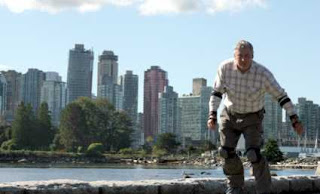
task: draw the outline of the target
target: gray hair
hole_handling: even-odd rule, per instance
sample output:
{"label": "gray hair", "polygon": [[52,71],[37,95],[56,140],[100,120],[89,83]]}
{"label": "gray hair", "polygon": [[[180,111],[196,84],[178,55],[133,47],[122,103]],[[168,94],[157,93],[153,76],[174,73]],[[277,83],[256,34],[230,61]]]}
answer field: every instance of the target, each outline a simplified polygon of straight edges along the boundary
{"label": "gray hair", "polygon": [[252,58],[254,53],[253,47],[251,43],[245,40],[240,40],[236,45],[234,49],[234,51],[239,50],[245,48],[249,48],[252,54]]}

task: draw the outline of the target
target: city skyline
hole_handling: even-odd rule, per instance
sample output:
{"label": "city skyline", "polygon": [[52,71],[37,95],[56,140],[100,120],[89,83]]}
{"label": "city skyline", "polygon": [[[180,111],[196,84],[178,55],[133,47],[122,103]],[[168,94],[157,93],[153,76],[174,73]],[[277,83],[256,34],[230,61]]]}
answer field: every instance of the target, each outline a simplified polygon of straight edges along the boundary
{"label": "city skyline", "polygon": [[[206,123],[208,116],[208,101],[213,88],[207,85],[207,80],[203,78],[195,78],[192,85],[193,93],[179,97],[172,87],[168,85],[167,72],[156,66],[152,66],[145,72],[144,97],[145,104],[144,121],[136,124],[134,136],[135,143],[131,145],[135,147],[144,140],[140,139],[144,134],[144,138],[151,136],[156,139],[159,134],[169,132],[176,134],[178,139],[185,145],[192,143],[196,144],[203,140],[209,139],[216,143],[216,135],[207,129]],[[8,122],[12,122],[12,109],[17,105],[13,93],[21,93],[20,100],[30,103],[36,112],[41,102],[47,102],[52,115],[52,123],[57,127],[60,121],[59,116],[66,104],[66,83],[61,81],[61,76],[55,72],[46,72],[36,69],[29,69],[27,73],[21,74],[17,72],[9,71],[0,73],[0,113]],[[269,95],[265,95],[265,118],[263,123],[264,129],[264,135],[266,139],[275,138],[279,140],[281,145],[300,145],[296,134],[294,134],[291,125],[282,113],[280,105]],[[319,136],[319,126],[320,110],[319,105],[304,97],[300,97],[295,105],[298,114],[305,126],[305,132],[302,136],[304,145],[314,147],[316,140]],[[120,81],[121,93],[124,92],[123,96],[120,100],[127,101],[122,108],[115,106],[116,110],[123,110],[127,112],[129,117],[135,121],[138,113],[136,103],[138,85],[137,80],[138,76],[134,75],[132,71],[127,71]],[[19,88],[16,82],[21,80],[21,87]],[[30,91],[42,91],[38,92],[29,93]],[[6,108],[9,111],[7,116]]]}
{"label": "city skyline", "polygon": [[[97,78],[98,56],[102,54],[104,50],[111,50],[119,56],[119,75],[123,75],[126,70],[131,70],[139,76],[139,82],[142,86],[144,71],[151,66],[159,66],[167,72],[170,83],[179,94],[188,94],[192,92],[187,83],[192,83],[192,79],[199,77],[206,78],[210,87],[212,85],[219,63],[227,58],[232,57],[234,44],[241,39],[246,39],[253,43],[255,51],[255,60],[269,68],[279,82],[286,90],[295,103],[300,96],[307,96],[316,103],[320,104],[320,93],[316,90],[319,70],[318,59],[320,41],[318,37],[320,33],[320,26],[314,21],[320,14],[316,8],[320,7],[320,2],[315,0],[305,1],[248,0],[228,1],[211,1],[212,5],[206,5],[204,0],[183,0],[179,1],[167,0],[158,5],[159,1],[144,0],[140,2],[128,0],[122,1],[103,1],[90,6],[97,9],[89,9],[83,0],[68,4],[61,0],[59,4],[47,4],[43,1],[13,1],[0,1],[0,19],[3,30],[0,37],[0,47],[2,55],[0,59],[0,70],[11,69],[24,73],[30,68],[36,68],[45,71],[57,71],[63,78],[63,82],[67,80],[68,51],[75,43],[84,44],[86,48],[94,50],[93,79],[93,93],[97,94]],[[143,88],[139,87],[139,111],[143,111],[143,103],[141,99],[143,95]],[[115,6],[115,2],[123,2]],[[40,2],[36,6],[33,2]],[[222,3],[217,6],[217,2]]]}

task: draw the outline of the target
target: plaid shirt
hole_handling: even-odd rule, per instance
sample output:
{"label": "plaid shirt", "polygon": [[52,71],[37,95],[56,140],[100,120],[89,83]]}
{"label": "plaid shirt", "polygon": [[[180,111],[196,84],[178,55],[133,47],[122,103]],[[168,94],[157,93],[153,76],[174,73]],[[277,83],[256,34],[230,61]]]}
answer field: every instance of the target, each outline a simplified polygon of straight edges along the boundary
{"label": "plaid shirt", "polygon": [[226,95],[225,96],[224,104],[229,111],[242,114],[256,112],[264,108],[264,97],[266,92],[270,94],[279,101],[280,105],[286,110],[289,116],[296,114],[294,107],[283,88],[280,86],[270,71],[265,67],[253,61],[251,66],[249,70],[243,73],[239,70],[235,64],[233,59],[225,61],[219,66],[216,78],[214,84],[213,88],[213,92],[210,99],[209,106],[210,112],[217,111],[222,99],[222,94]]}

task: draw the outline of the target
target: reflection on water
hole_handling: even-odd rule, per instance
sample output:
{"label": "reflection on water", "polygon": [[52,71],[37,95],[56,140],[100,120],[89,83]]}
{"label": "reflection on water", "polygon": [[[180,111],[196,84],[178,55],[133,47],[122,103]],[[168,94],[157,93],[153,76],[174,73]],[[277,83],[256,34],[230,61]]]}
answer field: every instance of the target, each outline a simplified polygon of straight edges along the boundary
{"label": "reflection on water", "polygon": [[[221,168],[212,168],[189,166],[161,166],[153,165],[149,166],[137,165],[93,165],[92,164],[88,165],[58,165],[52,166],[47,164],[19,165],[0,164],[0,183],[6,182],[47,180],[58,179],[70,179],[88,181],[96,181],[100,180],[115,181],[150,180],[159,180],[178,179],[182,178],[184,174],[190,174],[191,177],[196,178],[206,177],[219,178],[225,178]],[[288,169],[284,170],[273,170],[278,176],[299,175],[314,175],[315,170]],[[245,172],[246,176],[250,176],[248,168]]]}

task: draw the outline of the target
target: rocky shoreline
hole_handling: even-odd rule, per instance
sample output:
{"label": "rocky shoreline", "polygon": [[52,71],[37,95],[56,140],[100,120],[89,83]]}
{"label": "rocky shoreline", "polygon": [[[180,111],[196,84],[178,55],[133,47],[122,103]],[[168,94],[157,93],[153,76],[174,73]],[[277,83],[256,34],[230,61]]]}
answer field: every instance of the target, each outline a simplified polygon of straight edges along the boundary
{"label": "rocky shoreline", "polygon": [[[95,156],[95,157],[83,155],[75,154],[43,154],[41,155],[33,154],[0,153],[0,163],[19,164],[85,164],[118,164],[133,165],[137,164],[146,165],[175,165],[198,166],[203,166],[212,168],[217,167],[221,167],[223,163],[222,158],[214,156],[212,157],[184,157],[156,158],[148,157],[144,158],[132,157],[125,157],[99,156]],[[275,164],[270,164],[271,169],[282,169],[286,168],[297,169],[316,169],[318,164],[318,158],[290,158]],[[245,158],[241,158],[245,167],[250,167],[251,164]]]}

